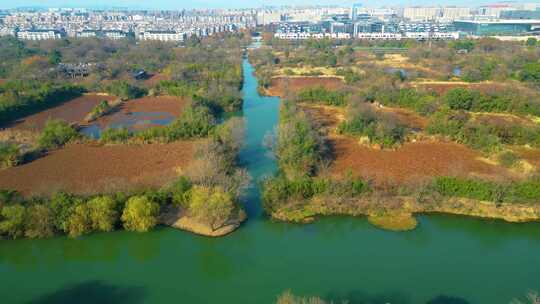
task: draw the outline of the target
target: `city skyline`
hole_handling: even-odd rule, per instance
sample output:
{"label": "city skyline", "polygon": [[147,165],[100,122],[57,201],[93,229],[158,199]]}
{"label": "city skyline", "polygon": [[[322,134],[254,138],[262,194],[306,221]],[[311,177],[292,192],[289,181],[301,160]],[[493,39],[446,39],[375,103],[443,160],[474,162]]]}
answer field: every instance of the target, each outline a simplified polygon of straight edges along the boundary
{"label": "city skyline", "polygon": [[[0,0],[0,9],[11,9],[23,7],[55,7],[78,8],[110,8],[117,7],[137,9],[188,9],[211,8],[255,8],[263,6],[300,5],[309,5],[314,2],[307,0],[257,0],[253,1],[247,0],[210,0],[200,1],[192,0],[182,1],[160,0],[152,1],[152,4],[141,4],[140,2],[131,0],[101,0],[97,1],[87,0],[72,1],[64,0],[34,0],[12,1]],[[395,6],[436,6],[440,5],[457,6],[466,6],[471,7],[493,3],[497,3],[499,1],[475,1],[474,3],[464,0],[440,0],[436,1],[424,0],[396,0],[364,1],[336,0],[326,0],[324,1],[318,1],[317,5],[331,5],[348,6],[358,2],[368,7]],[[540,3],[540,1],[531,0],[526,2],[533,3]]]}

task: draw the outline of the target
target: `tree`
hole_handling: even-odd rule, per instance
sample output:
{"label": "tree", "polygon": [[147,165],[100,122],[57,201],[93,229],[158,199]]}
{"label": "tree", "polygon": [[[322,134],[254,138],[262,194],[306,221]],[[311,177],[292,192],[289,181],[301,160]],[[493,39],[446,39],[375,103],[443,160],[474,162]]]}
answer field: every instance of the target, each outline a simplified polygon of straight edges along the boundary
{"label": "tree", "polygon": [[5,206],[1,209],[1,214],[4,219],[0,223],[0,233],[5,234],[11,238],[14,239],[18,238],[24,235],[24,225],[26,213],[26,208],[19,204],[15,204],[17,205]]}
{"label": "tree", "polygon": [[477,93],[463,88],[457,88],[451,90],[447,92],[445,97],[448,105],[451,109],[456,110],[470,110],[472,106],[475,99],[479,97]]}
{"label": "tree", "polygon": [[25,221],[25,236],[29,238],[46,238],[54,236],[54,222],[53,213],[50,207],[42,204],[35,204],[27,208],[27,215]]}
{"label": "tree", "polygon": [[90,217],[90,210],[87,204],[83,203],[80,203],[74,207],[73,210],[68,219],[67,224],[68,235],[71,237],[77,237],[88,233],[92,231],[92,225]]}
{"label": "tree", "polygon": [[116,203],[111,197],[107,196],[101,196],[93,199],[88,202],[89,214],[89,218],[93,229],[99,231],[104,231],[106,232],[111,231],[114,229],[116,222],[118,218],[118,213],[116,210]]}
{"label": "tree", "polygon": [[128,200],[125,207],[121,218],[124,224],[124,228],[127,230],[142,232],[148,231],[154,227],[157,223],[157,217],[159,213],[160,208],[158,204],[150,200],[145,196],[134,196]]}
{"label": "tree", "polygon": [[62,59],[62,55],[58,50],[54,50],[48,54],[48,60],[49,64],[54,65],[56,65],[60,63]]}
{"label": "tree", "polygon": [[22,157],[21,156],[20,149],[18,145],[10,143],[0,142],[0,168],[6,168],[18,165],[20,162]]}
{"label": "tree", "polygon": [[62,146],[74,138],[78,137],[77,131],[73,128],[66,122],[62,120],[55,119],[51,119],[46,122],[45,127],[39,137],[38,142],[41,147],[49,149],[57,148]]}
{"label": "tree", "polygon": [[191,200],[189,209],[189,213],[199,221],[210,226],[211,230],[215,230],[225,225],[230,218],[236,206],[230,194],[226,192],[220,187],[209,188],[211,187],[194,186],[191,190]]}
{"label": "tree", "polygon": [[68,221],[74,207],[79,201],[73,196],[63,192],[58,192],[53,195],[51,199],[50,205],[53,213],[54,219],[54,225],[57,230],[62,231],[68,233]]}
{"label": "tree", "polygon": [[530,47],[532,47],[537,46],[538,42],[537,38],[531,37],[526,40],[526,45]]}
{"label": "tree", "polygon": [[540,62],[537,62],[533,63],[529,63],[524,65],[523,69],[520,74],[520,80],[525,81],[536,82],[540,82]]}

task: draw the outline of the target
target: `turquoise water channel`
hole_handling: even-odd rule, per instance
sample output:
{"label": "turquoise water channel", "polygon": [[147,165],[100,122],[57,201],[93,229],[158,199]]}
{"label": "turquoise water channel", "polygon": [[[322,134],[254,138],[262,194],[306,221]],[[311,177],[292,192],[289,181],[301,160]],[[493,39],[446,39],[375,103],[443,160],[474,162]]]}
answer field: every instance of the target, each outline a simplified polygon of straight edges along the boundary
{"label": "turquoise water channel", "polygon": [[48,240],[0,241],[0,304],[21,303],[273,303],[277,295],[288,289],[299,295],[317,295],[338,303],[345,298],[351,303],[385,304],[442,303],[507,303],[532,289],[540,290],[540,223],[516,224],[448,216],[421,216],[419,228],[411,232],[392,232],[380,230],[368,224],[364,218],[337,217],[325,218],[307,226],[272,222],[261,213],[257,180],[276,171],[276,165],[271,152],[262,144],[266,133],[273,131],[278,119],[279,99],[259,96],[252,66],[245,60],[244,108],[243,113],[246,120],[246,145],[240,155],[241,161],[255,179],[245,199],[249,220],[237,231],[227,237],[212,239],[169,228],[161,228],[148,233],[119,232],[95,234],[78,239],[60,237]]}

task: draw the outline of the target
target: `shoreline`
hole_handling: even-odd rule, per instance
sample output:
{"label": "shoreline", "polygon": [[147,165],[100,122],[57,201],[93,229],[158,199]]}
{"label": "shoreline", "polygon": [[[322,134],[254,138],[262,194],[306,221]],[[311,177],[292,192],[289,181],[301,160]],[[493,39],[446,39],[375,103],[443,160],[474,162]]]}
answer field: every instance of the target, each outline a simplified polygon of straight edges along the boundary
{"label": "shoreline", "polygon": [[[507,203],[497,204],[493,202],[481,201],[463,198],[446,198],[436,203],[421,203],[412,197],[392,197],[392,206],[378,206],[375,202],[364,199],[356,200],[351,206],[348,202],[329,205],[323,201],[330,201],[334,199],[318,197],[303,205],[285,206],[271,213],[270,218],[280,221],[303,224],[311,223],[324,216],[365,216],[372,225],[385,230],[398,231],[407,231],[414,230],[418,223],[415,216],[434,214],[453,215],[504,221],[508,223],[523,223],[540,221],[540,204],[527,204]],[[390,207],[392,209],[384,209]]]}
{"label": "shoreline", "polygon": [[220,227],[216,229],[212,229],[209,225],[200,222],[193,218],[186,215],[184,211],[179,208],[172,207],[160,214],[158,222],[163,225],[199,235],[209,237],[223,237],[237,230],[241,225],[241,224],[247,220],[247,214],[241,207],[236,211],[236,215],[230,218]]}

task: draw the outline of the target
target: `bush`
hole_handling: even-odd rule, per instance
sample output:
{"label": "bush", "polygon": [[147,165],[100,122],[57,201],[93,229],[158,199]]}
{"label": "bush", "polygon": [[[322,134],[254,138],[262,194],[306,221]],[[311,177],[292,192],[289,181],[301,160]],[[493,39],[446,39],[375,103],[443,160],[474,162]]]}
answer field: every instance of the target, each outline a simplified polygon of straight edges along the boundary
{"label": "bush", "polygon": [[495,201],[495,193],[497,193],[498,187],[495,183],[473,180],[469,180],[452,177],[438,177],[435,181],[435,189],[442,195],[453,197],[462,197],[485,201]]}
{"label": "bush", "polygon": [[73,128],[66,122],[62,120],[51,119],[46,122],[45,126],[38,139],[38,143],[42,148],[51,149],[58,148],[62,146],[72,140],[78,137],[77,131]]}
{"label": "bush", "polygon": [[449,107],[454,110],[470,110],[475,100],[480,98],[480,94],[476,91],[473,91],[461,88],[457,88],[448,91],[445,96],[445,99]]}
{"label": "bush", "polygon": [[323,195],[341,198],[345,198],[356,197],[370,191],[368,184],[360,179],[347,175],[345,179],[341,180],[335,180],[327,178],[311,177],[302,177],[295,179],[288,179],[284,176],[278,176],[264,180],[262,184],[262,197],[263,207],[269,214],[276,210],[282,205],[290,201],[301,202],[308,200],[317,195]]}
{"label": "bush", "polygon": [[19,148],[16,144],[0,142],[0,169],[2,168],[6,168],[16,166],[21,162],[22,156]]}
{"label": "bush", "polygon": [[188,178],[184,177],[180,177],[179,179],[174,182],[168,190],[169,190],[172,195],[172,203],[174,206],[188,208],[190,200],[190,191],[192,187],[192,183]]}
{"label": "bush", "polygon": [[50,207],[44,204],[34,204],[27,208],[27,213],[25,221],[25,236],[29,238],[48,238],[53,236],[55,231],[54,226],[54,216],[52,211]]}
{"label": "bush", "polygon": [[94,198],[87,202],[87,205],[89,209],[89,220],[90,220],[92,229],[96,231],[101,231],[108,232],[114,230],[114,228],[118,219],[117,205],[115,200],[108,196],[100,196]]}
{"label": "bush", "polygon": [[105,90],[112,95],[119,97],[124,100],[135,99],[143,96],[146,94],[146,90],[133,85],[125,81],[116,81],[109,85]]}
{"label": "bush", "polygon": [[112,110],[112,108],[107,100],[102,100],[99,104],[95,106],[87,116],[86,121],[92,121],[108,113]]}
{"label": "bush", "polygon": [[277,143],[275,147],[275,151],[280,169],[289,177],[308,176],[315,172],[322,159],[325,151],[322,137],[315,130],[308,118],[306,118],[303,112],[298,112],[294,104],[287,102],[283,102],[280,112],[280,120],[277,131]]}
{"label": "bush", "polygon": [[348,101],[348,95],[347,93],[329,90],[321,86],[320,87],[303,89],[299,92],[298,97],[298,102],[321,103],[333,106],[345,106]]}
{"label": "bush", "polygon": [[538,83],[540,82],[540,62],[536,62],[532,63],[529,63],[525,64],[523,68],[519,74],[519,77],[521,81],[527,81],[531,82]]}
{"label": "bush", "polygon": [[408,130],[403,126],[395,123],[393,118],[382,116],[378,116],[368,108],[360,105],[354,107],[349,109],[349,118],[338,126],[338,132],[345,134],[349,134],[357,136],[367,136],[371,142],[379,144],[384,148],[392,147],[398,144],[402,144],[406,137]]}
{"label": "bush", "polygon": [[210,134],[214,127],[215,121],[214,117],[208,108],[203,106],[192,106],[185,109],[180,118],[167,127],[166,134],[168,141],[172,141],[189,138],[205,137]]}
{"label": "bush", "polygon": [[506,151],[501,153],[500,153],[498,157],[498,162],[503,166],[507,168],[509,168],[513,167],[518,163],[519,159],[519,157],[514,153],[510,151]]}
{"label": "bush", "polygon": [[70,237],[77,237],[86,234],[90,233],[92,231],[92,227],[90,217],[90,211],[88,205],[82,202],[73,207],[72,212],[71,212],[66,224],[67,224],[67,232]]}
{"label": "bush", "polygon": [[108,143],[126,143],[132,135],[132,134],[127,128],[123,127],[119,128],[107,128],[102,132],[100,137],[100,141]]}
{"label": "bush", "polygon": [[485,201],[489,201],[498,203],[502,202],[513,203],[540,203],[540,179],[537,178],[519,182],[513,182],[509,184],[499,184],[491,182],[478,180],[464,179],[452,177],[438,177],[434,183],[436,191],[443,195],[451,197],[462,197]]}
{"label": "bush", "polygon": [[26,213],[26,208],[19,204],[14,204],[16,205],[4,206],[1,211],[0,214],[3,219],[0,223],[0,233],[6,235],[12,239],[16,239],[24,235],[24,228]]}
{"label": "bush", "polygon": [[67,233],[69,232],[68,226],[68,222],[74,207],[82,202],[80,199],[72,195],[63,192],[59,192],[54,194],[51,198],[50,202],[50,206],[53,213],[54,219],[54,225],[57,231],[61,231]]}
{"label": "bush", "polygon": [[220,187],[214,187],[212,188],[200,186],[194,186],[190,191],[190,198],[189,211],[190,215],[197,219],[199,221],[208,225],[213,230],[219,229],[227,223],[231,217],[236,206],[230,193],[226,192]]}
{"label": "bush", "polygon": [[525,181],[511,184],[507,190],[505,201],[509,202],[522,203],[540,203],[540,179],[538,178]]}
{"label": "bush", "polygon": [[129,199],[126,204],[121,218],[126,230],[141,232],[146,232],[153,228],[157,223],[157,219],[160,209],[160,205],[145,196],[134,196]]}

